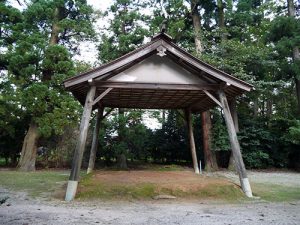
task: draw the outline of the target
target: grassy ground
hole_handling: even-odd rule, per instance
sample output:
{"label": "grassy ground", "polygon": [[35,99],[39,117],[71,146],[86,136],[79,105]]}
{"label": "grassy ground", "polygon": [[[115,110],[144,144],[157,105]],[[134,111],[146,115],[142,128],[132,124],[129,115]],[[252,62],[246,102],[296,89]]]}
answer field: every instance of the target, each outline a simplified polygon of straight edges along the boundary
{"label": "grassy ground", "polygon": [[33,172],[27,173],[29,172],[10,171],[0,170],[0,186],[15,191],[27,192],[31,197],[35,197],[50,196],[58,190],[63,188],[62,187],[68,179],[69,173],[65,171],[44,171],[46,170]]}
{"label": "grassy ground", "polygon": [[300,199],[300,187],[292,187],[281,185],[270,184],[260,183],[252,183],[252,187],[254,195],[257,196],[261,197],[263,200],[275,202],[292,201],[299,201]]}
{"label": "grassy ground", "polygon": [[[159,194],[165,194],[174,195],[181,199],[185,198],[190,199],[212,199],[229,200],[244,199],[243,195],[238,187],[234,185],[220,184],[216,186],[203,186],[200,191],[199,189],[185,191],[179,190],[181,189],[159,187],[154,183],[125,184],[114,183],[110,184],[100,181],[96,183],[93,180],[93,175],[85,175],[83,170],[79,189],[78,200],[82,200],[99,198],[108,200],[113,199],[120,199],[127,200],[136,199],[147,200]],[[48,171],[44,170],[35,172],[27,173],[16,171],[0,170],[0,187],[6,188],[13,191],[27,192],[31,197],[58,197],[62,199],[66,187],[65,185],[68,179],[69,173],[68,171]],[[295,186],[289,186],[264,183],[256,183],[252,180],[252,185],[253,191],[256,196],[260,196],[263,200],[270,201],[287,201],[300,200],[300,188]],[[156,168],[156,171],[163,173],[166,171],[179,171],[182,169],[172,166],[169,168]],[[60,192],[60,196],[56,194]]]}
{"label": "grassy ground", "polygon": [[[179,180],[177,184],[165,185],[160,182],[121,182],[117,183],[113,181],[113,173],[111,174],[112,180],[110,183],[105,180],[97,179],[94,174],[87,175],[80,181],[79,192],[76,197],[81,200],[91,199],[114,200],[131,200],[135,199],[140,200],[149,200],[154,198],[159,195],[168,195],[175,196],[180,199],[205,199],[233,201],[236,200],[244,199],[244,196],[240,189],[234,184],[226,182],[222,182],[206,181],[210,178],[199,178],[201,185],[194,185],[195,188],[187,189],[188,184],[183,185]],[[163,176],[167,171],[159,171],[158,176]],[[167,174],[172,176],[172,172]],[[207,182],[207,185],[204,183]]]}

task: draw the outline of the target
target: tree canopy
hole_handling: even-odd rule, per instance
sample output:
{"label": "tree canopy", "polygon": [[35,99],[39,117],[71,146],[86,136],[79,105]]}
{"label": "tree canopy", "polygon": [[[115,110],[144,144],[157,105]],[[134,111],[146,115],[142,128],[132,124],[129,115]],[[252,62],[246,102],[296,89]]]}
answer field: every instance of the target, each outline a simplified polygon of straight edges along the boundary
{"label": "tree canopy", "polygon": [[[44,165],[45,157],[50,166],[58,166],[69,165],[78,129],[81,107],[71,94],[65,91],[61,82],[67,78],[90,69],[93,65],[75,60],[79,54],[79,46],[87,41],[92,42],[97,48],[97,59],[99,64],[108,62],[133,50],[147,41],[156,33],[160,31],[162,24],[166,23],[167,33],[172,36],[175,42],[196,56],[220,69],[254,85],[256,90],[237,98],[237,111],[239,118],[239,137],[245,163],[248,168],[287,167],[299,167],[300,151],[300,60],[299,56],[300,38],[299,3],[291,0],[284,1],[238,0],[153,0],[149,1],[125,0],[114,0],[106,11],[98,12],[84,0],[27,0],[20,8],[10,1],[5,0],[0,2],[0,155],[8,163],[15,165],[34,156],[40,146],[48,150],[37,158]],[[187,141],[186,126],[182,117],[182,112],[174,110],[160,111],[136,110],[122,109],[120,114],[114,111],[104,119],[100,134],[97,162],[104,161],[110,165],[120,153],[125,154],[128,159],[175,163],[191,162]],[[215,109],[211,111],[212,129],[212,149],[216,154],[219,166],[227,167],[230,154],[230,148],[221,110]],[[199,115],[193,115],[198,156],[203,159],[201,120]],[[160,124],[160,128],[154,129],[145,125],[145,115]],[[199,36],[203,48],[200,56],[195,47],[195,34]],[[197,11],[201,32],[195,30],[193,15]],[[94,29],[98,19],[105,21],[100,29]],[[31,141],[31,145],[23,145]],[[24,154],[31,151],[30,156]]]}

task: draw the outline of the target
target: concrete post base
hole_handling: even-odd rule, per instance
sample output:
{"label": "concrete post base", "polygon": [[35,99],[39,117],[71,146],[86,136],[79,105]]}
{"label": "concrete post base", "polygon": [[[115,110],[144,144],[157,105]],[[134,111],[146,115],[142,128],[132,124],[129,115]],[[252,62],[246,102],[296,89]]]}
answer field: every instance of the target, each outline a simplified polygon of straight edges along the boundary
{"label": "concrete post base", "polygon": [[249,179],[248,178],[244,178],[241,180],[241,184],[243,192],[244,192],[247,197],[251,198],[253,197],[251,187],[249,181]]}
{"label": "concrete post base", "polygon": [[88,168],[87,170],[87,174],[89,174],[94,170],[92,168]]}
{"label": "concrete post base", "polygon": [[70,180],[68,182],[65,198],[65,201],[71,201],[75,198],[76,192],[77,191],[78,181],[74,181]]}

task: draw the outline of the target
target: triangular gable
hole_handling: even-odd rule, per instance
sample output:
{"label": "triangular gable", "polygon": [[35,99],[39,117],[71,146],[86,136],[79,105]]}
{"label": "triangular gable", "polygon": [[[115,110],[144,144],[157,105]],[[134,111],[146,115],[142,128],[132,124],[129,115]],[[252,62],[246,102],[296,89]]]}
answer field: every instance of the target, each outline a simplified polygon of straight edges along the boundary
{"label": "triangular gable", "polygon": [[90,80],[101,79],[109,79],[114,76],[133,66],[154,54],[158,53],[162,55],[167,54],[171,54],[178,58],[198,71],[198,73],[210,79],[218,80],[221,84],[221,82],[227,83],[227,85],[232,85],[240,89],[246,91],[250,91],[253,86],[228,74],[215,68],[204,62],[196,58],[175,44],[171,42],[170,37],[165,35],[163,32],[155,37],[152,41],[133,51],[109,63],[103,65],[97,68],[80,75],[70,78],[64,81],[65,88],[70,88],[75,85],[86,82]]}
{"label": "triangular gable", "polygon": [[123,82],[153,83],[178,84],[204,84],[208,83],[200,78],[200,77],[193,74],[179,65],[174,62],[166,56],[160,56],[154,54],[147,58],[141,62],[136,64],[135,65],[108,79],[108,81]]}

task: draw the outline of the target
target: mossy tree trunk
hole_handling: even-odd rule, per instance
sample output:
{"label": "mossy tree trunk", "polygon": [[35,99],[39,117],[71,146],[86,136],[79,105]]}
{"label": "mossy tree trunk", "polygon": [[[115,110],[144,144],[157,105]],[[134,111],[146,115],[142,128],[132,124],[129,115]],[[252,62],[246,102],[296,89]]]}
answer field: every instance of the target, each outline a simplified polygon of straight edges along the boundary
{"label": "mossy tree trunk", "polygon": [[37,146],[39,137],[38,128],[36,123],[32,121],[30,124],[29,128],[25,137],[24,140],[22,148],[21,155],[19,162],[18,167],[21,171],[33,171],[35,170],[35,166],[37,150]]}

